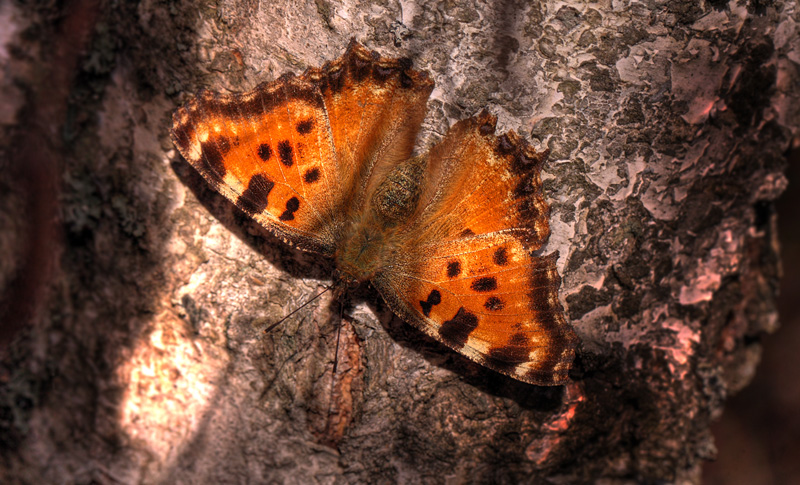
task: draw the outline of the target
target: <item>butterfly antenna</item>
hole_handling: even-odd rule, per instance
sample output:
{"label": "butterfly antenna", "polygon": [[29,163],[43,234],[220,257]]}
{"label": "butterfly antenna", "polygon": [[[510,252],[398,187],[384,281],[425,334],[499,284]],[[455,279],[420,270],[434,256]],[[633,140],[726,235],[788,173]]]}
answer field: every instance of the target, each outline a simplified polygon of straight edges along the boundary
{"label": "butterfly antenna", "polygon": [[276,322],[272,324],[264,330],[264,333],[269,333],[273,329],[291,317],[296,313],[301,310],[324,294],[332,289],[332,287],[326,287],[326,288],[291,312]]}

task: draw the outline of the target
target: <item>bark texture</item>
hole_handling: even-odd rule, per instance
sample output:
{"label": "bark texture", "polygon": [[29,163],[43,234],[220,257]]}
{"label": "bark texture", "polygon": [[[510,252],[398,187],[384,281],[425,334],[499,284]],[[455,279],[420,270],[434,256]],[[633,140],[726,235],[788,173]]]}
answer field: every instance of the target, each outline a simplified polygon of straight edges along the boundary
{"label": "bark texture", "polygon": [[[106,3],[84,12],[85,3],[0,5],[0,123],[4,177],[0,178],[0,287],[5,296],[24,282],[31,290],[3,300],[3,326],[11,330],[0,355],[0,473],[3,483],[527,483],[593,481],[698,483],[701,464],[716,453],[708,424],[721,413],[726,398],[749,382],[760,357],[760,338],[779,326],[774,303],[780,268],[772,203],[786,187],[785,154],[800,134],[800,11],[795,0],[612,1],[376,2],[153,2]],[[340,56],[351,36],[389,56],[408,56],[437,81],[419,147],[428,147],[454,122],[487,108],[499,117],[499,132],[513,128],[552,153],[544,171],[545,191],[552,208],[549,252],[559,251],[563,304],[582,341],[570,384],[560,388],[531,387],[483,369],[419,334],[390,313],[369,288],[354,295],[343,311],[327,294],[265,336],[263,329],[322,290],[332,272],[330,262],[286,248],[210,189],[179,156],[167,136],[174,107],[199,89],[243,91],[288,71],[299,72]],[[55,161],[49,171],[58,188],[27,183],[26,132],[46,132]],[[82,24],[69,24],[77,17],[95,28],[80,63],[62,68],[58,49]],[[330,387],[338,325],[342,327],[335,387]],[[30,201],[45,198],[43,220],[30,218]],[[54,82],[71,86],[63,96],[50,93]],[[41,103],[58,108],[53,116],[41,115]],[[58,263],[39,265],[38,250]],[[57,230],[36,229],[53,220]]]}

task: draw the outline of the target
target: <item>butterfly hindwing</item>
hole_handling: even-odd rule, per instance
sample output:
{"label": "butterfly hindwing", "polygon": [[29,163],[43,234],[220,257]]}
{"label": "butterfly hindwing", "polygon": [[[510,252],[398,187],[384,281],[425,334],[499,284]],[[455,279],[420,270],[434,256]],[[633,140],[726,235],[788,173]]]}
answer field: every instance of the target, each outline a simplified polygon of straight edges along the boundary
{"label": "butterfly hindwing", "polygon": [[409,264],[391,276],[377,278],[375,284],[393,310],[431,336],[486,367],[530,383],[551,385],[565,382],[570,364],[574,356],[575,336],[566,321],[558,297],[560,278],[556,270],[554,255],[541,258],[532,256],[517,239],[507,236],[489,236],[478,251],[474,241],[468,240],[447,244],[416,264]]}

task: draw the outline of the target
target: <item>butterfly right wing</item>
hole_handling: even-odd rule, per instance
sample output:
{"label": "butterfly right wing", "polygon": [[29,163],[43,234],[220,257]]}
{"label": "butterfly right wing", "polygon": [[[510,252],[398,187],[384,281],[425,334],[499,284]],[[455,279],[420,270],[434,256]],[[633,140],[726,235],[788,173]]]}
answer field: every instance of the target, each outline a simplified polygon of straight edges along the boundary
{"label": "butterfly right wing", "polygon": [[494,136],[496,118],[485,112],[477,117],[457,122],[429,153],[426,179],[418,213],[404,230],[401,245],[410,250],[396,256],[389,268],[372,280],[393,310],[424,332],[478,363],[519,380],[533,384],[550,385],[565,383],[574,356],[577,337],[567,321],[558,298],[560,278],[556,269],[556,255],[541,257],[533,254],[549,237],[549,210],[541,191],[540,168],[546,154],[536,152],[513,132]]}

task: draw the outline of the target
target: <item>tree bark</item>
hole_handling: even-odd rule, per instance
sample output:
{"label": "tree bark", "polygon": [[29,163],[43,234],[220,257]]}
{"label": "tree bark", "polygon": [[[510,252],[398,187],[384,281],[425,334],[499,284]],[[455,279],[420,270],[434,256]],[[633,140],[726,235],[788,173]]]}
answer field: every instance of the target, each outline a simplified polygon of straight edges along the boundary
{"label": "tree bark", "polygon": [[[0,183],[1,248],[0,287],[6,296],[30,270],[23,255],[42,237],[58,264],[34,280],[33,310],[2,322],[15,338],[0,353],[0,475],[5,483],[525,483],[598,481],[699,483],[701,464],[716,453],[708,424],[722,412],[726,398],[748,384],[760,357],[760,339],[779,325],[774,303],[780,266],[773,203],[786,187],[785,156],[800,128],[800,10],[793,0],[594,2],[331,2],[320,0],[297,7],[294,2],[146,2],[103,5],[67,96],[43,98],[63,31],[79,1],[59,6],[0,5],[4,39],[0,137],[8,169],[27,160],[15,147],[31,129],[29,113],[44,100],[67,114],[54,120],[61,194],[52,214],[59,231],[38,231],[23,207],[47,194],[22,182],[25,170],[9,170]],[[211,190],[178,154],[168,138],[172,110],[199,89],[242,92],[289,71],[297,73],[340,56],[351,36],[386,56],[409,56],[437,82],[418,147],[423,150],[439,139],[449,125],[486,108],[499,117],[498,132],[514,129],[551,154],[543,173],[553,232],[544,253],[558,251],[562,301],[581,342],[569,385],[553,388],[530,386],[488,371],[427,338],[394,316],[372,290],[361,288],[341,308],[328,292],[268,333],[262,330],[322,291],[333,273],[330,261],[289,249]],[[337,329],[341,328],[335,377]]]}

